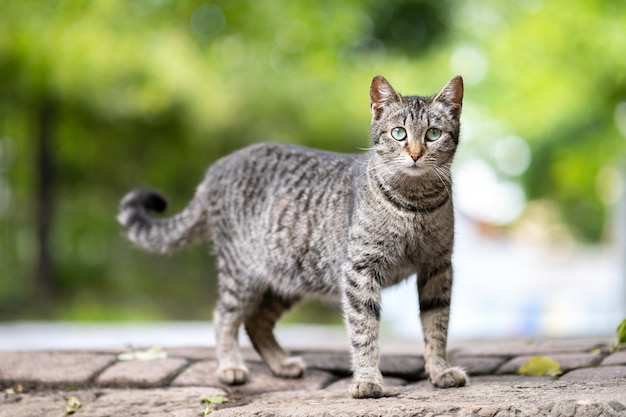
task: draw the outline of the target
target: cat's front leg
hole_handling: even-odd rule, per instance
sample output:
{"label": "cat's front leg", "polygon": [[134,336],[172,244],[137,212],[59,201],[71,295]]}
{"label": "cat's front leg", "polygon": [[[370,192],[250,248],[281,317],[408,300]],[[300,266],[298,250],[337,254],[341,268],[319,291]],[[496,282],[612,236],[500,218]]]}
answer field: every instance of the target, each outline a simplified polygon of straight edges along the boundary
{"label": "cat's front leg", "polygon": [[352,396],[356,398],[377,398],[383,395],[383,379],[379,367],[379,348],[378,344],[380,315],[380,284],[362,269],[350,267],[346,273],[346,277],[343,296],[344,312],[351,342],[354,374],[353,382],[350,388]]}
{"label": "cat's front leg", "polygon": [[425,347],[424,357],[426,362],[425,367],[432,383],[437,387],[441,388],[458,387],[466,385],[468,378],[462,368],[450,366],[446,360],[446,351],[452,282],[452,267],[450,259],[440,260],[439,264],[422,270],[417,277],[420,311]]}

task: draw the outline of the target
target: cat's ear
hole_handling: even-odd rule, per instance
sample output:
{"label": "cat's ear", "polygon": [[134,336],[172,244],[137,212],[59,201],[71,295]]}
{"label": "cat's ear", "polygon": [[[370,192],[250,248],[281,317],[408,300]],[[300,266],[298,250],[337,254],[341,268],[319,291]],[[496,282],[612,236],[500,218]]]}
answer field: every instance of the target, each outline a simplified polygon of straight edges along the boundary
{"label": "cat's ear", "polygon": [[433,100],[433,102],[438,101],[442,102],[453,108],[457,114],[461,111],[464,90],[463,81],[461,76],[456,76],[447,83],[441,91],[437,94]]}
{"label": "cat's ear", "polygon": [[373,78],[370,90],[370,98],[371,110],[373,118],[377,119],[383,111],[384,107],[391,103],[398,102],[402,100],[400,95],[396,92],[388,81],[382,76],[378,75]]}

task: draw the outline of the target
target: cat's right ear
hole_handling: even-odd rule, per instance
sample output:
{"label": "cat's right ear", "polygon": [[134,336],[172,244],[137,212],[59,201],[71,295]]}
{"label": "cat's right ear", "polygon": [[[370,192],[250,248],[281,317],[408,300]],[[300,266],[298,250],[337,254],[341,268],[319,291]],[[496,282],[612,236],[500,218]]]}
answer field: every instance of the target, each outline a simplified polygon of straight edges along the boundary
{"label": "cat's right ear", "polygon": [[457,117],[460,116],[464,91],[463,81],[461,76],[456,76],[449,81],[444,87],[439,94],[436,95],[432,102],[439,101],[445,103],[453,109],[454,113]]}
{"label": "cat's right ear", "polygon": [[374,119],[378,119],[383,111],[384,107],[391,103],[397,102],[401,102],[401,96],[396,92],[388,81],[382,76],[379,75],[374,77],[370,89],[370,102],[372,115]]}

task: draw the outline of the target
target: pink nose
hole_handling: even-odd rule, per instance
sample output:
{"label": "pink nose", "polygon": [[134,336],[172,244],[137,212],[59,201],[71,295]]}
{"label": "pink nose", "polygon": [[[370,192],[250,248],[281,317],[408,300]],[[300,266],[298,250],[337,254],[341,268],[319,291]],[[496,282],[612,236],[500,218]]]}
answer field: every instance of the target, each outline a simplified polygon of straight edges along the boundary
{"label": "pink nose", "polygon": [[421,156],[421,154],[417,153],[409,153],[409,156],[416,162]]}

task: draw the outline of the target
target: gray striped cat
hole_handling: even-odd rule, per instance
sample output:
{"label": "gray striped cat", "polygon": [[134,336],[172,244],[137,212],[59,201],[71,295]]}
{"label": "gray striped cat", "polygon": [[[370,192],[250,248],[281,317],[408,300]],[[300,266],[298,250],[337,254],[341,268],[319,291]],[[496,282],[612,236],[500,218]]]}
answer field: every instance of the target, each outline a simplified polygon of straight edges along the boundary
{"label": "gray striped cat", "polygon": [[213,240],[219,270],[219,298],[214,317],[216,332],[219,380],[227,384],[243,384],[249,374],[238,347],[238,329],[243,324],[255,348],[275,375],[295,378],[303,375],[305,366],[300,358],[288,356],[275,339],[272,330],[282,314],[305,296],[341,299],[352,348],[354,379],[350,389],[354,398],[380,397],[383,393],[383,380],[379,367],[379,327],[382,289],[398,283],[416,272],[420,311],[424,337],[426,369],[433,384],[438,387],[464,386],[468,378],[461,369],[449,365],[445,360],[452,280],[452,257],[454,225],[450,169],[459,139],[463,86],[461,77],[455,77],[435,96],[403,96],[397,93],[385,78],[377,75],[371,84],[371,149],[365,153],[356,155],[338,154],[284,144],[264,143],[247,147],[217,161],[209,168],[194,197],[182,212],[170,218],[153,218],[147,212],[163,212],[167,204],[159,193],[145,190],[132,191],[122,200],[118,217],[132,242],[151,251],[167,252],[207,239]]}

